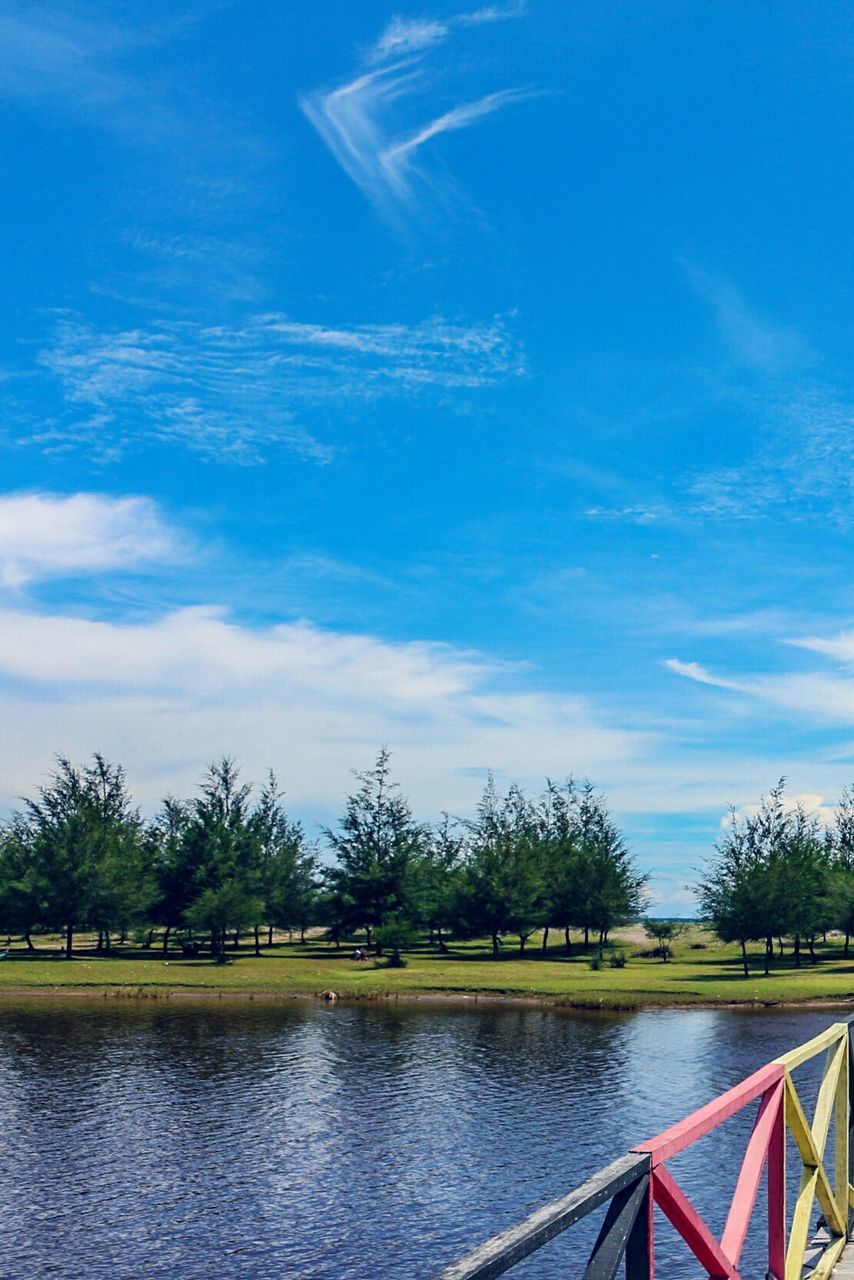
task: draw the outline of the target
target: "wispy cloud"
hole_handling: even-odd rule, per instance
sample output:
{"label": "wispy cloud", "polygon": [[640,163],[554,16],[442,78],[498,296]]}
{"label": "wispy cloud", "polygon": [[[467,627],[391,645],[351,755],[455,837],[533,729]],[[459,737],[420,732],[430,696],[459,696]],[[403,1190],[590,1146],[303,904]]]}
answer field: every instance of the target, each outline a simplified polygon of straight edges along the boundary
{"label": "wispy cloud", "polygon": [[665,664],[667,668],[679,675],[700,683],[722,688],[738,688],[738,685],[714,676],[697,662],[684,662],[680,660],[671,658],[666,660]]}
{"label": "wispy cloud", "polygon": [[836,636],[822,637],[805,637],[788,639],[786,643],[831,657],[846,665],[854,666],[854,630],[840,632]]}
{"label": "wispy cloud", "polygon": [[493,91],[470,101],[458,102],[424,118],[424,105],[419,109],[420,120],[412,120],[413,100],[422,102],[444,82],[430,64],[430,54],[451,38],[455,30],[522,16],[524,5],[489,6],[446,19],[393,17],[376,41],[364,53],[361,67],[353,77],[330,90],[319,90],[303,96],[299,104],[345,172],[383,215],[394,221],[436,195],[447,195],[447,184],[417,154],[425,144],[444,133],[465,128],[508,105],[536,95],[538,91],[524,86]]}
{"label": "wispy cloud", "polygon": [[[799,717],[812,729],[850,722],[854,714],[854,680],[849,675],[822,671],[781,671],[770,674],[747,674],[736,677],[718,677],[698,663],[669,659],[665,665],[676,674],[695,682],[743,695],[746,700],[764,703],[778,711]],[[818,650],[816,642],[795,642]],[[842,637],[842,651],[847,652],[847,637]],[[822,652],[830,651],[825,647]]]}
{"label": "wispy cloud", "polygon": [[[133,22],[121,20],[114,8],[92,4],[79,9],[65,3],[50,3],[34,6],[9,1],[0,15],[0,96],[52,107],[77,120],[94,125],[146,149],[185,150],[188,142],[205,153],[225,142],[222,112],[212,113],[213,103],[201,104],[181,81],[171,81],[164,70],[153,71],[149,59],[137,66],[134,61],[155,49],[169,44],[200,20],[202,10],[190,8],[150,17],[141,6]],[[228,142],[233,143],[236,136],[230,132]]]}
{"label": "wispy cloud", "polygon": [[854,408],[832,392],[813,385],[785,390],[773,389],[740,397],[751,403],[759,428],[759,445],[743,465],[709,473],[696,479],[688,488],[690,500],[698,514],[725,519],[753,519],[784,514],[788,521],[822,518],[844,526],[850,524],[854,514]]}
{"label": "wispy cloud", "polygon": [[48,578],[96,574],[114,570],[126,571],[179,559],[185,554],[183,537],[164,520],[155,503],[143,497],[115,497],[95,493],[58,494],[31,492],[0,495],[0,586],[17,589],[32,581]]}
{"label": "wispy cloud", "polygon": [[19,436],[49,452],[80,448],[106,461],[122,454],[130,447],[150,442],[179,444],[213,458],[246,463],[261,462],[270,449],[283,448],[317,464],[331,461],[335,446],[317,439],[300,425],[300,408],[319,401],[417,394],[427,389],[478,389],[522,372],[523,356],[501,320],[465,327],[434,318],[415,325],[359,325],[343,327],[296,321],[278,312],[248,317],[241,326],[223,327],[185,321],[161,322],[142,329],[103,332],[68,317],[59,323],[53,342],[40,353],[40,366],[58,381],[63,406],[53,420],[19,428]]}
{"label": "wispy cloud", "polygon": [[764,374],[775,376],[801,368],[813,358],[806,342],[794,328],[770,320],[751,307],[735,283],[724,275],[706,270],[696,265],[682,262],[683,267],[696,292],[711,306],[721,334],[732,356],[738,363]]}

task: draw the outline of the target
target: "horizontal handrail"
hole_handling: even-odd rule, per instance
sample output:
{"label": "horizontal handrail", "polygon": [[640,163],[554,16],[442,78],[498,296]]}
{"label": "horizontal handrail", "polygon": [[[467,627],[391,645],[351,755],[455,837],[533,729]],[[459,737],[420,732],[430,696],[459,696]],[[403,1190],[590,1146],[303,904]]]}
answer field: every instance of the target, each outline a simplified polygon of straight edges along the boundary
{"label": "horizontal handrail", "polygon": [[536,1211],[521,1223],[489,1239],[459,1261],[442,1271],[436,1280],[493,1280],[603,1204],[645,1178],[651,1164],[646,1154],[627,1153],[563,1197]]}

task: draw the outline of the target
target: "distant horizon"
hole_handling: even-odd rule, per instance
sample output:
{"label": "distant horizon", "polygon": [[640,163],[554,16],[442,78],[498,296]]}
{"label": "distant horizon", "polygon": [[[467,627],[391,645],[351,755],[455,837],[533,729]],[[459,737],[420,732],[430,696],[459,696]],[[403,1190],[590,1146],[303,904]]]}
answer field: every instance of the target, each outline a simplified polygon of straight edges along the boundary
{"label": "distant horizon", "polygon": [[324,7],[141,2],[122,14],[103,2],[36,5],[0,0],[0,127],[7,156],[1,253],[9,320],[0,339],[0,715],[4,723],[0,816],[47,779],[57,750],[80,763],[97,750],[121,765],[147,814],[170,786],[189,796],[209,761],[232,755],[248,782],[276,769],[291,812],[311,830],[333,823],[353,778],[387,744],[395,778],[422,820],[473,813],[487,773],[536,793],[548,778],[590,778],[651,881],[655,913],[682,919],[699,867],[723,832],[729,806],[747,812],[785,776],[787,797],[825,820],[854,775],[854,627],[848,589],[854,486],[850,213],[846,182],[851,11],[834,0],[806,9],[790,0],[767,10],[701,0],[689,7],[504,0],[489,5],[331,0]]}

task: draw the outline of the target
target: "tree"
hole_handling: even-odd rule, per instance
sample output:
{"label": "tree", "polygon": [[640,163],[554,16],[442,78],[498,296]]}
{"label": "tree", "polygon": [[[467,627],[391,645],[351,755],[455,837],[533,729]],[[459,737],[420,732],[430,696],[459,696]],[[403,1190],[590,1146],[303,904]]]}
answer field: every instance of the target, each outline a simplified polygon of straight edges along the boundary
{"label": "tree", "polygon": [[426,828],[414,820],[408,801],[400,794],[398,785],[390,780],[390,752],[383,747],[372,769],[354,774],[361,785],[356,793],[349,796],[337,832],[326,828],[324,833],[337,859],[337,867],[331,869],[327,878],[330,887],[343,899],[352,903],[352,920],[366,930],[368,947],[372,945],[372,931],[391,919],[410,922],[415,914],[415,868],[417,859],[429,840]]}
{"label": "tree", "polygon": [[31,933],[43,914],[35,868],[32,855],[32,843],[26,823],[20,814],[16,814],[0,837],[0,930],[8,934],[19,933],[24,937],[28,950],[34,950]]}
{"label": "tree", "polygon": [[[191,803],[189,818],[182,836],[182,860],[185,872],[194,887],[194,896],[185,914],[186,922],[196,928],[202,927],[199,922],[206,912],[211,921],[211,947],[214,954],[224,942],[220,921],[222,912],[216,903],[228,904],[231,916],[227,926],[233,933],[233,945],[238,947],[241,931],[259,921],[264,908],[257,890],[257,848],[250,810],[250,786],[239,783],[239,771],[232,760],[225,758],[210,766],[200,785],[200,795]],[[204,907],[194,910],[204,897]],[[240,910],[233,910],[237,903],[242,903]],[[261,906],[251,918],[260,901]]]}
{"label": "tree", "polygon": [[[722,941],[741,943],[743,977],[749,977],[747,942],[765,936],[767,917],[767,898],[762,861],[744,825],[732,810],[730,823],[726,833],[718,843],[714,857],[709,861],[703,878],[696,887],[702,914]],[[768,960],[766,951],[766,972]]]}
{"label": "tree", "polygon": [[672,954],[672,944],[684,931],[684,924],[678,921],[653,918],[648,918],[643,921],[646,935],[656,941],[658,951],[663,962],[668,962]]}
{"label": "tree", "polygon": [[576,818],[576,787],[571,777],[562,788],[547,779],[547,788],[538,805],[537,818],[542,847],[542,861],[546,918],[544,927],[542,950],[546,951],[550,926],[562,929],[567,952],[571,951],[570,929],[582,915],[582,864],[578,825]]}
{"label": "tree", "polygon": [[66,958],[72,958],[74,931],[90,923],[103,931],[125,924],[145,907],[146,888],[142,882],[141,826],[138,814],[131,807],[123,770],[96,753],[90,766],[78,769],[65,757],[58,758],[56,771],[48,785],[39,789],[37,799],[26,799],[20,828],[32,865],[31,888],[41,905],[43,924],[64,931]]}
{"label": "tree", "polygon": [[462,889],[462,861],[463,839],[454,826],[448,814],[444,814],[441,823],[417,852],[413,873],[415,911],[417,918],[429,931],[431,942],[435,938],[440,952],[447,951],[444,934],[452,930],[459,917],[459,902]]}
{"label": "tree", "polygon": [[467,822],[468,836],[465,865],[465,912],[470,933],[490,935],[494,958],[499,956],[502,935],[508,932],[517,933],[523,954],[527,938],[543,922],[545,906],[541,842],[534,810],[518,786],[512,785],[505,797],[500,797],[490,774],[474,820]]}
{"label": "tree", "polygon": [[844,957],[849,958],[850,941],[854,928],[854,788],[845,788],[835,812],[834,823],[827,836],[827,855],[831,878],[831,918],[833,924],[844,932]]}
{"label": "tree", "polygon": [[621,833],[609,814],[604,797],[596,793],[591,783],[586,782],[578,788],[570,781],[568,788],[575,827],[575,836],[578,852],[575,864],[578,923],[584,932],[584,944],[588,946],[590,930],[597,931],[600,952],[612,928],[624,924],[640,915],[646,903],[648,875],[639,871]]}
{"label": "tree", "polygon": [[[275,775],[271,772],[261,793],[252,818],[257,850],[256,863],[256,892],[264,904],[270,933],[268,942],[272,941],[272,928],[299,929],[303,942],[306,928],[313,922],[316,909],[318,889],[315,875],[317,860],[314,850],[308,846],[301,823],[290,820],[283,806]],[[256,954],[259,940],[257,927],[255,933]]]}
{"label": "tree", "polygon": [[249,894],[239,882],[233,879],[217,887],[209,887],[202,892],[185,914],[187,921],[193,929],[210,931],[211,939],[211,950],[214,962],[225,963],[225,945],[227,932],[238,933],[259,916],[263,908],[261,901]]}
{"label": "tree", "polygon": [[167,796],[147,833],[155,886],[149,914],[150,920],[165,927],[162,943],[164,955],[168,952],[171,931],[185,922],[185,914],[200,890],[197,880],[197,867],[190,855],[190,847],[186,838],[190,817],[190,806],[184,801]]}
{"label": "tree", "polygon": [[816,933],[827,926],[829,907],[828,889],[830,868],[825,840],[820,835],[817,819],[798,807],[785,804],[784,783],[782,778],[754,812],[741,813],[731,810],[727,830],[699,888],[700,902],[721,940],[741,942],[744,974],[748,975],[746,945],[749,940],[765,940],[765,974],[769,974],[775,936],[793,935],[796,966],[800,966],[802,938],[807,941],[813,961],[817,960],[814,947]]}

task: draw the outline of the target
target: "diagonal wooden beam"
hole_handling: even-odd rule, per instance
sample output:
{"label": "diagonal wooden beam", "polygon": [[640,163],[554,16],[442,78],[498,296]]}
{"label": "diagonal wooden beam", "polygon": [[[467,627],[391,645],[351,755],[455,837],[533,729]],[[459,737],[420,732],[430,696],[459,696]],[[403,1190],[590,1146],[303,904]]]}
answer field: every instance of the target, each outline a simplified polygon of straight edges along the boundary
{"label": "diagonal wooden beam", "polygon": [[721,1249],[736,1267],[740,1258],[757,1195],[769,1147],[784,1099],[784,1081],[782,1080],[764,1095],[754,1123],[754,1128],[745,1153],[721,1242]]}
{"label": "diagonal wooden beam", "polygon": [[847,1045],[843,1040],[829,1049],[818,1094],[811,1130],[817,1151],[823,1157],[833,1111],[834,1100],[843,1062],[847,1052]]}
{"label": "diagonal wooden beam", "polygon": [[786,1101],[785,1105],[786,1121],[793,1135],[805,1168],[805,1176],[814,1169],[817,1175],[814,1184],[810,1178],[803,1182],[798,1198],[799,1205],[809,1182],[814,1188],[809,1194],[809,1211],[812,1204],[812,1194],[816,1195],[832,1232],[836,1235],[846,1235],[846,1224],[837,1204],[812,1133],[791,1078],[786,1076]]}
{"label": "diagonal wooden beam", "polygon": [[810,1220],[819,1172],[817,1168],[804,1168],[794,1211],[786,1255],[785,1280],[800,1280],[802,1271],[804,1255],[809,1234]]}
{"label": "diagonal wooden beam", "polygon": [[737,1268],[725,1254],[711,1231],[664,1165],[659,1167],[652,1173],[654,1199],[704,1268],[709,1276],[723,1280],[740,1280]]}

